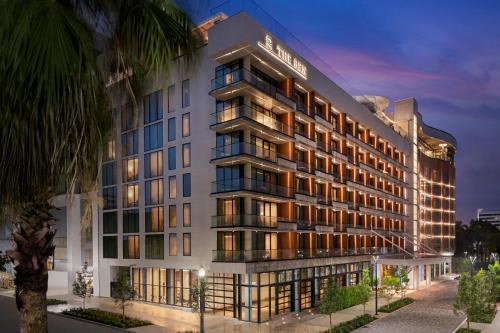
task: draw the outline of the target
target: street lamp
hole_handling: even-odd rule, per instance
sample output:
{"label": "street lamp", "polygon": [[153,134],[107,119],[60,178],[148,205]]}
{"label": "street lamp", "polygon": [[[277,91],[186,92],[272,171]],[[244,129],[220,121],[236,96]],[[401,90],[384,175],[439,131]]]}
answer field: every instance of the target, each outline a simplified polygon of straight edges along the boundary
{"label": "street lamp", "polygon": [[377,264],[379,257],[378,255],[372,255],[372,262],[374,266],[375,276],[376,280],[375,281],[375,289],[376,293],[375,302],[375,315],[378,315],[378,279]]}
{"label": "street lamp", "polygon": [[473,255],[475,256],[470,256],[469,258],[471,262],[471,277],[473,274],[474,268],[474,264],[477,258],[477,256]]}
{"label": "street lamp", "polygon": [[201,268],[198,271],[198,278],[199,300],[200,322],[200,333],[204,333],[204,322],[205,302],[205,289],[204,280],[206,273],[205,269]]}

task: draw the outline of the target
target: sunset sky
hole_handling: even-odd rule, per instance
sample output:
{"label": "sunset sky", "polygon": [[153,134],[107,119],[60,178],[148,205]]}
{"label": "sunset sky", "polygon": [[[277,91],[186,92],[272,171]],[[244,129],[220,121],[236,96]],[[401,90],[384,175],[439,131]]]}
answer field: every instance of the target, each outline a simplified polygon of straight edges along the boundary
{"label": "sunset sky", "polygon": [[[266,11],[324,61],[329,66],[321,69],[350,94],[380,95],[388,97],[392,101],[407,97],[415,97],[419,103],[419,110],[427,124],[450,132],[458,141],[458,151],[456,159],[457,175],[457,220],[468,221],[475,216],[477,208],[500,208],[500,27],[500,1],[445,0],[435,1],[391,1],[261,0],[254,1]],[[197,8],[189,7],[195,17],[214,4],[202,0]]]}

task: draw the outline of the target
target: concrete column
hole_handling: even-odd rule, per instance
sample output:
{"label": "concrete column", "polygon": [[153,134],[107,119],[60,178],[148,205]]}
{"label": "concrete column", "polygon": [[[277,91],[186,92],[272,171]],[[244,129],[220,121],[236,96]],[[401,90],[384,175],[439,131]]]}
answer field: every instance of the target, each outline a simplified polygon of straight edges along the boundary
{"label": "concrete column", "polygon": [[426,286],[430,286],[431,284],[431,266],[428,264],[424,266],[426,271]]}
{"label": "concrete column", "polygon": [[298,268],[293,271],[294,279],[294,292],[295,296],[294,303],[295,312],[300,312],[300,283],[299,279],[300,275]]}
{"label": "concrete column", "polygon": [[93,202],[92,205],[92,261],[93,281],[93,285],[94,295],[100,295],[99,280],[99,243],[100,239],[99,236],[100,232],[99,227],[99,211],[97,202]]}
{"label": "concrete column", "polygon": [[[252,289],[250,287],[244,288],[243,297],[243,301],[246,306],[246,307],[242,308],[245,313],[244,318],[246,318],[249,322],[251,319],[251,313],[252,305],[251,303],[252,299],[251,295]],[[247,273],[249,274],[242,274],[243,280],[243,284],[246,284],[247,286],[251,286],[251,273]]]}
{"label": "concrete column", "polygon": [[82,258],[81,219],[81,208],[80,195],[75,195],[72,200],[68,199],[66,200],[67,214],[67,261],[68,283],[68,293],[71,293],[72,286],[77,271],[81,270],[82,262]]}

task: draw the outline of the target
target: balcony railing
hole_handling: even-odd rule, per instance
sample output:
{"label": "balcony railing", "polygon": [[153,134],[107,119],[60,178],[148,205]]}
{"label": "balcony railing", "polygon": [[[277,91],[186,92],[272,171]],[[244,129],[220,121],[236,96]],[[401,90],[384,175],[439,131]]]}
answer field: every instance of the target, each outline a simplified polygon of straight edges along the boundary
{"label": "balcony railing", "polygon": [[247,105],[241,105],[239,106],[233,107],[216,112],[211,114],[210,125],[214,125],[223,123],[229,121],[242,118],[246,118],[254,121],[258,123],[266,126],[272,129],[280,132],[291,137],[293,136],[293,127],[288,126],[272,117],[271,117],[260,111]]}
{"label": "balcony railing", "polygon": [[332,199],[329,197],[327,197],[323,195],[317,195],[318,203],[321,204],[326,205],[330,205],[332,203]]}
{"label": "balcony railing", "polygon": [[297,169],[297,170],[309,173],[313,173],[314,169],[312,164],[309,164],[303,161],[298,160],[296,161]]}
{"label": "balcony railing", "polygon": [[239,69],[226,74],[215,78],[211,80],[211,87],[212,91],[220,89],[242,81],[246,82],[264,93],[276,99],[276,100],[284,102],[289,105],[291,104],[295,104],[295,101],[288,97],[286,97],[282,89],[281,89],[270,82],[264,80],[256,75],[250,71],[246,69]]}
{"label": "balcony railing", "polygon": [[272,228],[276,228],[278,223],[278,217],[272,216],[249,215],[247,214],[240,214],[236,215],[230,215],[212,216],[211,224],[212,228],[237,227],[251,227]]}
{"label": "balcony railing", "polygon": [[327,152],[327,147],[325,142],[320,140],[317,140],[316,142],[318,149],[322,150],[323,151]]}
{"label": "balcony railing", "polygon": [[213,261],[218,262],[260,262],[265,261],[288,260],[337,257],[377,254],[385,254],[392,253],[392,249],[384,248],[360,248],[356,249],[287,249],[265,250],[213,250]]}
{"label": "balcony railing", "polygon": [[254,179],[248,178],[237,178],[235,179],[221,180],[212,182],[212,193],[218,193],[238,191],[244,190],[273,195],[290,198],[294,195],[294,189]]}
{"label": "balcony railing", "polygon": [[249,155],[276,163],[277,161],[278,154],[276,151],[257,146],[257,145],[244,142],[239,142],[233,144],[217,147],[211,149],[211,156],[212,160],[236,156],[244,154]]}

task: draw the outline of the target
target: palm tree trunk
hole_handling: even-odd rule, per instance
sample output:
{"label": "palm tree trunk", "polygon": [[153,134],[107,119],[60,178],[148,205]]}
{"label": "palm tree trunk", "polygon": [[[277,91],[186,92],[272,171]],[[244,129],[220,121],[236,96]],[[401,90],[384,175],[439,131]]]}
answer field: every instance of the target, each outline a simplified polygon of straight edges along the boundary
{"label": "palm tree trunk", "polygon": [[47,317],[46,296],[48,285],[48,258],[53,255],[54,250],[53,241],[55,234],[54,226],[55,221],[49,210],[54,208],[45,200],[41,200],[24,205],[16,223],[12,236],[14,243],[14,249],[8,251],[7,254],[14,264],[16,293],[16,304],[20,314],[20,333],[47,333]]}

